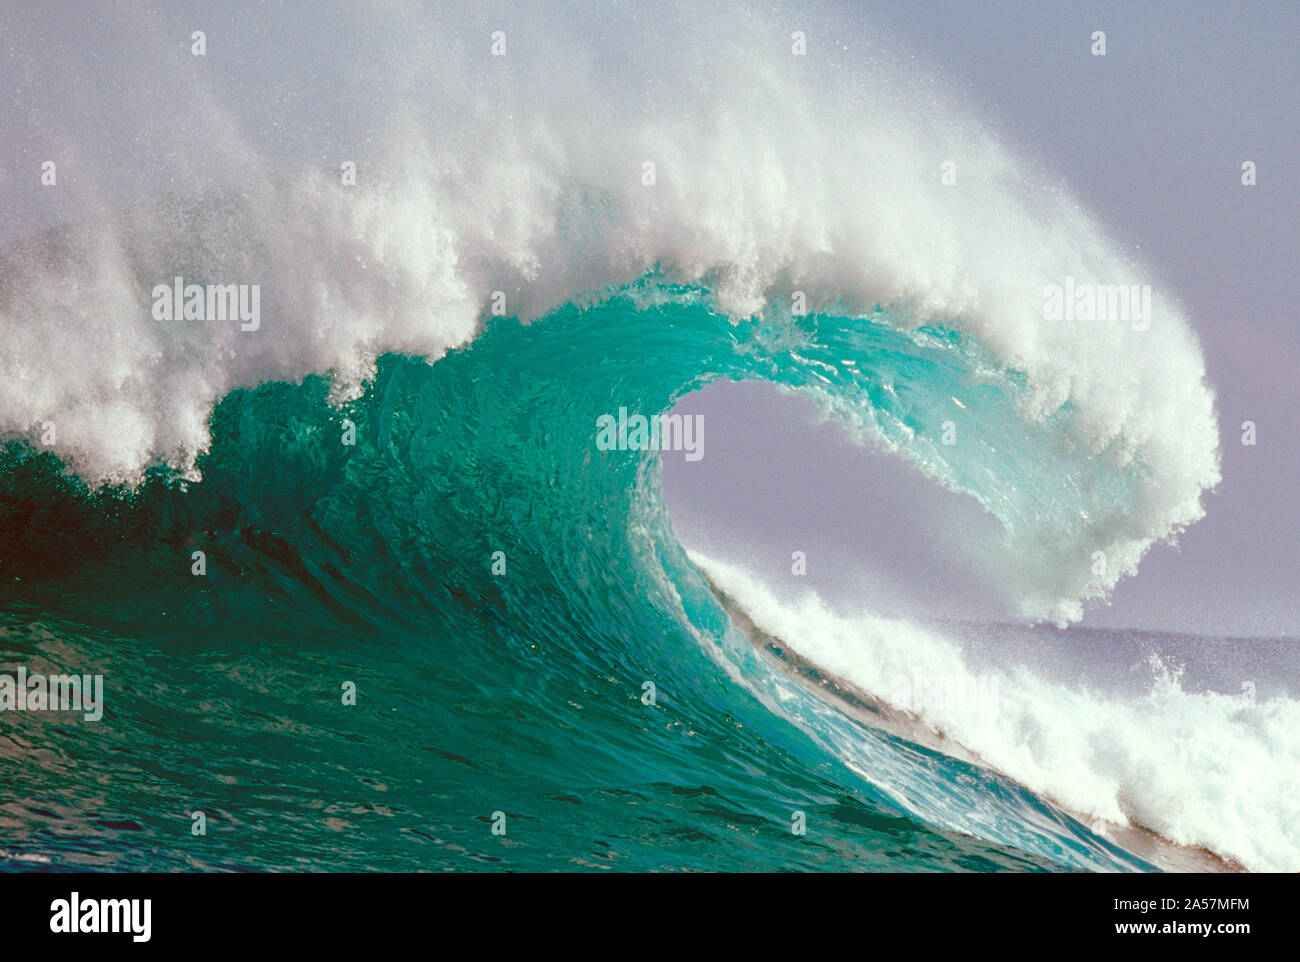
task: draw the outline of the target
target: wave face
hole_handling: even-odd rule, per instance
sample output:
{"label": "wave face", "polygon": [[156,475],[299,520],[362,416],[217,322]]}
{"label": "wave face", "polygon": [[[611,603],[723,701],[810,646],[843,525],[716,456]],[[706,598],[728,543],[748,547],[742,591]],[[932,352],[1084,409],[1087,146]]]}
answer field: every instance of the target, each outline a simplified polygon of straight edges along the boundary
{"label": "wave face", "polygon": [[[908,457],[937,482],[976,498],[1002,525],[1006,542],[988,559],[1029,618],[1068,622],[1133,570],[1146,549],[1201,517],[1201,493],[1219,480],[1213,401],[1196,342],[1173,300],[1157,295],[1149,326],[1044,319],[1044,286],[1150,281],[1057,184],[1048,184],[980,127],[899,82],[893,65],[791,64],[786,26],[747,15],[718,20],[709,59],[673,73],[673,38],[700,32],[698,16],[667,11],[664,35],[638,39],[617,70],[555,36],[506,57],[495,85],[469,84],[482,59],[457,46],[435,77],[404,74],[382,93],[385,158],[351,187],[321,168],[290,175],[245,156],[240,188],[108,211],[9,248],[0,267],[0,428],[9,440],[0,464],[0,642],[6,662],[106,672],[109,713],[99,726],[28,720],[3,732],[0,752],[27,762],[5,787],[19,855],[110,867],[1059,868],[1141,870],[1157,865],[1082,824],[1088,815],[1134,825],[1256,868],[1300,865],[1286,790],[1124,780],[1129,755],[1054,758],[1015,737],[927,719],[966,736],[966,761],[849,716],[774,665],[674,537],[661,500],[658,454],[597,448],[596,419],[624,408],[650,416],[713,379],[759,379],[808,396],[862,439]],[[260,283],[262,326],[153,320],[149,291],[179,274],[196,283]],[[1291,758],[1292,703],[1234,722],[1235,745]],[[756,586],[700,562],[766,632],[785,624]],[[385,21],[383,29],[407,39],[410,65],[440,24]],[[211,820],[202,843],[185,831],[195,809]],[[953,157],[961,187],[942,185],[938,164]],[[781,639],[830,661],[822,640]],[[504,840],[484,825],[499,810],[511,825]],[[190,575],[192,551],[207,552],[206,577]],[[356,682],[359,704],[340,706],[340,685]],[[795,810],[809,817],[807,837],[789,832]],[[869,671],[849,679],[880,700]]]}
{"label": "wave face", "polygon": [[[9,790],[42,801],[16,814],[55,863],[150,864],[154,858],[207,867],[319,864],[662,868],[887,867],[894,862],[952,868],[1136,865],[1007,780],[849,722],[764,665],[673,537],[660,500],[657,455],[594,448],[594,422],[614,403],[661,411],[703,377],[763,371],[802,379],[821,367],[797,362],[767,321],[736,325],[701,301],[644,306],[621,296],[592,309],[570,308],[529,327],[504,319],[439,363],[384,357],[372,385],[343,411],[331,407],[324,378],[235,392],[216,408],[201,484],[149,479],[133,495],[92,494],[58,474],[49,455],[10,457],[5,489],[31,499],[7,505],[8,559],[21,558],[22,585],[7,585],[5,644],[23,664],[70,663],[108,674],[109,714],[102,724],[10,728],[6,750],[30,762]],[[962,836],[950,791],[967,782],[962,797],[1013,828]],[[213,813],[212,845],[191,849],[181,841],[192,809]],[[787,828],[796,809],[825,824],[807,848]],[[514,821],[505,849],[478,820],[497,810]],[[207,577],[190,575],[190,550],[207,551]],[[359,705],[340,706],[340,684],[357,682]],[[339,444],[344,414],[356,425],[357,445]],[[657,685],[657,706],[641,704],[644,681]],[[902,362],[883,347],[870,353],[883,365]],[[491,573],[495,551],[505,552],[505,575]],[[883,343],[907,341],[881,324]]]}
{"label": "wave face", "polygon": [[[569,306],[531,325],[498,318],[470,345],[435,362],[386,355],[363,396],[337,408],[325,377],[234,392],[217,406],[198,484],[160,469],[132,492],[90,488],[63,473],[52,455],[14,446],[4,463],[6,569],[3,599],[6,662],[106,672],[108,715],[99,725],[50,722],[6,731],[5,754],[25,760],[7,791],[37,801],[9,812],[34,851],[58,864],[151,867],[870,868],[1143,870],[1159,865],[1111,841],[1087,816],[1144,827],[1261,867],[1286,863],[1296,852],[1283,764],[1273,787],[1207,769],[1226,760],[1156,752],[1162,732],[1191,746],[1224,721],[1233,766],[1292,752],[1295,706],[1287,701],[1241,712],[1161,695],[1125,709],[1022,679],[1001,682],[1006,711],[990,736],[984,716],[924,718],[984,757],[964,760],[844,713],[762,657],[760,641],[724,604],[719,585],[763,628],[884,701],[898,672],[961,669],[959,646],[898,622],[850,625],[783,609],[741,572],[685,554],[661,503],[659,454],[596,448],[596,418],[615,409],[660,411],[709,378],[760,377],[826,398],[827,358],[856,359],[835,396],[867,406],[882,423],[960,397],[974,417],[1009,418],[1015,405],[985,378],[973,387],[959,338],[935,328],[904,333],[888,317],[731,320],[703,292],[647,282],[591,306]],[[213,829],[201,847],[184,842],[191,810],[209,812]],[[1064,738],[1061,715],[1082,705],[1101,721]],[[511,823],[505,847],[482,822],[500,810]],[[815,827],[803,838],[788,831],[797,810]],[[207,577],[190,574],[194,549],[207,552]],[[343,682],[358,684],[358,705],[340,705]],[[345,418],[355,426],[356,445],[342,445]],[[656,685],[656,705],[642,704],[644,682]]]}

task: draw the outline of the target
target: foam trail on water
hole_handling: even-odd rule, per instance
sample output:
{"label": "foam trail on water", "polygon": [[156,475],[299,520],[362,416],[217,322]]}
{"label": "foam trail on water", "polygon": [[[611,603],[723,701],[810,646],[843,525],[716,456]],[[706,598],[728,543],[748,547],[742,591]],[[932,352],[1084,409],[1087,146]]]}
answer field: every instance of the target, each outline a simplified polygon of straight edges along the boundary
{"label": "foam trail on water", "polygon": [[867,615],[836,614],[811,592],[794,603],[783,603],[743,568],[693,552],[690,559],[745,610],[756,624],[820,667],[899,708],[908,709],[990,765],[1070,810],[1123,825],[1140,825],[1184,846],[1203,846],[1258,871],[1300,870],[1300,703],[1280,697],[1249,705],[1236,695],[1184,692],[1176,674],[1160,668],[1146,696],[1132,699],[1045,681],[1024,668],[979,674],[969,666],[959,642],[929,627]]}

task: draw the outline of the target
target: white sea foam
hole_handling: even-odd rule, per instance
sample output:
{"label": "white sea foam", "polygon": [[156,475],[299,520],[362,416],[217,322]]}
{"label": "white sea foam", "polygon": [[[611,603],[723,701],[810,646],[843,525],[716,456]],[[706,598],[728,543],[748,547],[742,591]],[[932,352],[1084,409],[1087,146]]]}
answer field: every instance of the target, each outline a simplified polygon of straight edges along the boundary
{"label": "white sea foam", "polygon": [[[930,628],[897,620],[834,612],[812,593],[785,604],[743,568],[693,553],[690,558],[764,630],[822,668],[881,699],[908,709],[993,767],[1074,812],[1123,825],[1139,825],[1181,845],[1202,846],[1258,871],[1300,871],[1300,704],[1282,697],[1251,703],[1238,694],[1184,692],[1176,673],[1158,669],[1145,696],[1128,698],[1045,681],[1023,667],[996,673],[994,684],[970,666],[959,641]],[[925,698],[921,704],[897,704],[894,696],[914,678],[960,680],[965,690],[996,693],[973,708],[969,699]]]}
{"label": "white sea foam", "polygon": [[[346,24],[355,42],[363,84],[326,94],[373,123],[357,186],[343,186],[337,167],[261,159],[275,152],[232,118],[237,98],[216,80],[198,80],[184,141],[211,150],[227,176],[206,180],[193,160],[158,166],[154,182],[179,180],[196,200],[123,207],[87,201],[53,251],[49,237],[13,250],[0,269],[0,432],[38,436],[45,421],[56,425],[54,450],[90,482],[137,483],[147,465],[162,460],[191,475],[208,441],[212,404],[234,389],[332,370],[343,393],[355,390],[384,351],[437,357],[472,338],[495,291],[504,291],[509,313],[532,319],[580,293],[634,280],[656,265],[673,278],[710,284],[722,309],[740,317],[803,289],[811,305],[898,306],[915,323],[942,317],[981,339],[1001,362],[1027,374],[1022,417],[1039,422],[1070,404],[1079,414],[1060,446],[1140,465],[1141,487],[1105,517],[1064,531],[1059,525],[1016,532],[1026,568],[1022,610],[1031,617],[1078,618],[1081,598],[1103,596],[1152,544],[1202,516],[1201,493],[1219,480],[1216,424],[1199,348],[1170,292],[1157,284],[1148,332],[1118,321],[1046,321],[1042,294],[1047,285],[1151,283],[1066,191],[1012,153],[943,90],[811,12],[769,14],[731,9],[574,7],[568,25],[518,22],[507,7],[481,6],[471,12],[431,15],[392,5]],[[219,322],[158,322],[150,316],[150,290],[179,274],[201,283],[261,285],[261,327],[253,333]],[[188,65],[161,55],[131,89],[170,89]],[[491,32],[506,23],[507,56],[491,56]],[[792,30],[809,33],[809,55],[791,55]],[[1106,551],[1106,572],[1090,573],[1090,556]],[[956,185],[941,183],[941,164],[955,163]],[[78,154],[94,158],[94,142],[75,144]]]}

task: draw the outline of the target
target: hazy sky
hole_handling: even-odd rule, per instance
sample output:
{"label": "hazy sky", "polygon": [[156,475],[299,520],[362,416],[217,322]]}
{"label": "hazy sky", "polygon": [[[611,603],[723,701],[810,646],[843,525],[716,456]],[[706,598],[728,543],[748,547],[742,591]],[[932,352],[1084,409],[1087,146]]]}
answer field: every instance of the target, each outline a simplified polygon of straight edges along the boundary
{"label": "hazy sky", "polygon": [[[1178,548],[1156,547],[1135,578],[1121,582],[1110,607],[1093,607],[1083,623],[1234,634],[1300,634],[1300,311],[1296,296],[1300,253],[1300,3],[959,4],[910,1],[870,5],[869,18],[916,55],[915,68],[965,92],[982,117],[1010,143],[1064,179],[1114,236],[1140,253],[1159,283],[1175,292],[1202,340],[1220,415],[1224,482],[1206,498],[1207,517],[1185,533]],[[898,465],[851,448],[832,425],[808,429],[810,407],[760,385],[714,385],[682,406],[707,416],[707,456],[692,465],[667,457],[665,474],[670,505],[688,544],[708,530],[772,579],[788,581],[790,549],[811,546],[825,561],[810,565],[808,580],[832,597],[880,605],[911,584],[914,604],[953,616],[985,617],[1002,609],[980,584],[978,563],[944,543],[959,524],[977,524],[975,513]],[[1089,38],[1096,29],[1106,32],[1107,56],[1092,57]],[[1257,422],[1258,445],[1242,447],[1240,425]],[[1258,186],[1241,186],[1241,163],[1257,164]],[[844,4],[845,20],[862,17],[863,4]]]}

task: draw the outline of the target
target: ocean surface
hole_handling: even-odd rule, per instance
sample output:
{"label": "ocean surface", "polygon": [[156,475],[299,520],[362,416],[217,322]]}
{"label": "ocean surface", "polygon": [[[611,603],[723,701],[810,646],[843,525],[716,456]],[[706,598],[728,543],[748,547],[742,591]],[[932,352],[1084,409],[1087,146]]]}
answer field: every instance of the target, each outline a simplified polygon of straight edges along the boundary
{"label": "ocean surface", "polygon": [[[98,723],[51,712],[3,715],[0,814],[7,868],[412,870],[1153,870],[1187,855],[1116,831],[1131,825],[1262,868],[1293,866],[1298,852],[1285,768],[1249,767],[1295,748],[1296,702],[1284,697],[1248,706],[1237,693],[1185,693],[1171,677],[1124,698],[1092,694],[1014,671],[999,675],[994,705],[949,699],[877,718],[902,677],[976,678],[956,634],[899,622],[838,616],[814,601],[785,607],[741,569],[685,552],[661,504],[659,452],[598,450],[593,425],[613,405],[658,412],[707,379],[756,377],[835,390],[918,434],[936,426],[931,398],[962,398],[965,411],[996,422],[1012,388],[968,379],[969,353],[955,332],[933,327],[902,334],[883,315],[734,322],[712,310],[703,291],[640,285],[587,308],[569,306],[529,326],[505,317],[435,364],[388,354],[362,397],[334,407],[325,378],[234,391],[217,406],[199,483],[157,472],[133,490],[89,489],[52,455],[15,442],[4,451],[0,665],[105,674],[105,715]],[[834,692],[791,667],[795,655],[843,684]],[[206,552],[206,575],[192,574],[192,551]],[[355,426],[355,445],[341,443],[345,417]],[[344,683],[356,684],[355,705],[344,705]],[[200,810],[208,833],[190,832]]]}
{"label": "ocean surface", "polygon": [[[488,7],[336,10],[338,47],[293,51],[332,80],[266,106],[228,75],[166,36],[122,27],[113,67],[153,100],[110,103],[85,123],[42,223],[0,223],[0,693],[16,673],[103,675],[103,718],[66,711],[0,711],[0,868],[7,870],[1152,871],[1156,869],[1300,870],[1300,679],[1271,642],[1066,629],[1207,511],[1203,499],[1221,480],[1216,398],[1188,315],[1128,243],[1110,236],[1062,182],[1010,146],[873,33],[831,12],[798,11],[816,56],[804,56],[786,15],[666,4],[653,12],[594,4],[575,32],[558,23],[502,24]],[[982,561],[1014,600],[1017,625],[953,624],[883,617],[763,582],[738,559],[683,546],[664,501],[660,451],[596,443],[602,417],[664,414],[694,390],[717,381],[758,381],[801,396],[863,445],[917,467],[919,479],[974,499],[1001,533]],[[1043,292],[1155,283],[1149,314],[1085,319],[1047,311]],[[157,290],[190,283],[259,290],[257,321],[158,312]],[[233,63],[276,64],[226,30]]]}

